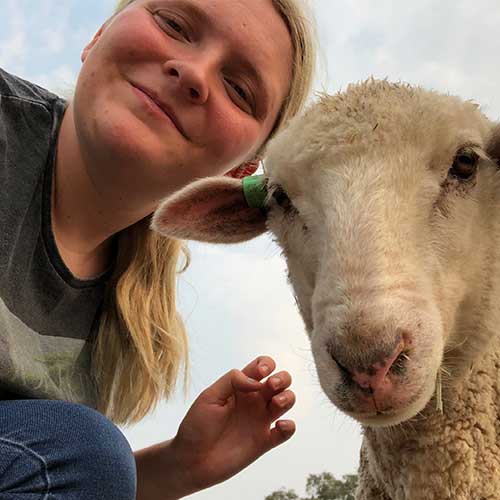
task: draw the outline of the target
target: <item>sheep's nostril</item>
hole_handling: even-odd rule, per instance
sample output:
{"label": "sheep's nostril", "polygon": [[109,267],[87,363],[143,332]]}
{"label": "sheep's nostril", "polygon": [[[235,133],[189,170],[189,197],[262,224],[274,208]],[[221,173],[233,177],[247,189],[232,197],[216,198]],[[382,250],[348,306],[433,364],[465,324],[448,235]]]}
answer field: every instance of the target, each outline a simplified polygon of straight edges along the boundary
{"label": "sheep's nostril", "polygon": [[330,355],[342,374],[347,380],[351,380],[352,378],[352,373],[336,359],[334,355],[330,352]]}
{"label": "sheep's nostril", "polygon": [[390,373],[396,376],[401,376],[405,375],[408,366],[407,362],[409,359],[408,355],[403,351],[402,350],[390,368],[389,373]]}
{"label": "sheep's nostril", "polygon": [[401,339],[391,354],[381,357],[380,360],[367,367],[361,369],[357,366],[352,368],[347,364],[340,361],[340,359],[332,345],[328,345],[328,351],[331,357],[336,364],[345,380],[353,381],[360,388],[364,391],[372,394],[389,391],[394,384],[388,375],[401,376],[406,372],[408,356],[404,353],[405,345],[405,340]]}
{"label": "sheep's nostril", "polygon": [[406,361],[407,357],[404,352],[405,342],[402,338],[396,348],[390,356],[372,365],[368,371],[354,371],[352,378],[362,389],[371,389],[373,392],[386,391],[392,389],[393,383],[388,376],[389,373],[398,376],[402,375],[406,367]]}
{"label": "sheep's nostril", "polygon": [[347,379],[347,380],[351,380],[352,376],[352,374],[350,370],[340,362],[335,353],[334,347],[332,343],[328,343],[326,346],[326,349],[329,355],[339,369],[343,376],[344,375]]}

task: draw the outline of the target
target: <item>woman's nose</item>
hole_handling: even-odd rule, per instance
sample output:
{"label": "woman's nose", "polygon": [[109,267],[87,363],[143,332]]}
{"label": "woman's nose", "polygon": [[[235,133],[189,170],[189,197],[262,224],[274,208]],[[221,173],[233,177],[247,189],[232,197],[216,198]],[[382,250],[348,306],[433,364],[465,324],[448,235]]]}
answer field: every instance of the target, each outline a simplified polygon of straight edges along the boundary
{"label": "woman's nose", "polygon": [[171,60],[164,64],[164,71],[170,84],[183,98],[187,99],[196,104],[203,104],[208,98],[209,92],[209,88],[206,75],[202,67],[193,62],[187,62]]}

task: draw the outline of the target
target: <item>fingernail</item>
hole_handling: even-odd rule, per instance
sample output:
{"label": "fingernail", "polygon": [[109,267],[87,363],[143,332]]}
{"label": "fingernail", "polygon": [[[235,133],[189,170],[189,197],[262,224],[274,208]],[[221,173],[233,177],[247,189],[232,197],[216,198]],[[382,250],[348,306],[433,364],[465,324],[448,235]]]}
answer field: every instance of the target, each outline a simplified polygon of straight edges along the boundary
{"label": "fingernail", "polygon": [[270,372],[270,370],[269,366],[265,364],[261,364],[259,367],[260,372],[265,375]]}
{"label": "fingernail", "polygon": [[272,389],[275,390],[279,389],[281,385],[281,379],[278,377],[274,377],[269,380],[269,384],[270,383]]}
{"label": "fingernail", "polygon": [[280,430],[285,432],[288,433],[292,432],[293,428],[292,429],[292,425],[290,422],[282,421],[284,422],[280,422],[279,427],[280,425]]}
{"label": "fingernail", "polygon": [[286,395],[278,395],[280,396],[276,396],[277,401],[280,407],[281,406],[286,406],[288,403],[288,399]]}

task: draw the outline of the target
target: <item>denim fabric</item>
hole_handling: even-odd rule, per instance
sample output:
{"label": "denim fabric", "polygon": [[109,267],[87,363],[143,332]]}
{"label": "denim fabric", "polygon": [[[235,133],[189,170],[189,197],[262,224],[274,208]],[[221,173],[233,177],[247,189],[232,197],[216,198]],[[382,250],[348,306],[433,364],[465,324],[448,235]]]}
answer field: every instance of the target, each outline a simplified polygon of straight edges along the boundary
{"label": "denim fabric", "polygon": [[129,444],[121,432],[113,423],[96,411],[82,405],[55,400],[10,400],[0,402],[0,500],[134,500],[136,496],[136,469],[134,457]]}

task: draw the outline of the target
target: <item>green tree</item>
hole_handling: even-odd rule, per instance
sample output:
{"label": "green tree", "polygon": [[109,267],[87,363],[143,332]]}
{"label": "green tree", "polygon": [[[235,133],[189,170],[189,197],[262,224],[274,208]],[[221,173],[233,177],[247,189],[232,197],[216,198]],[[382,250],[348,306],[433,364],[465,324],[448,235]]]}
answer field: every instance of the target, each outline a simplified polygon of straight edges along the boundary
{"label": "green tree", "polygon": [[293,490],[288,490],[282,489],[280,490],[275,492],[270,495],[266,496],[265,500],[300,500],[298,496]]}
{"label": "green tree", "polygon": [[342,480],[337,480],[331,473],[323,473],[318,475],[312,474],[308,477],[306,486],[307,498],[303,500],[354,500],[354,494],[357,486],[358,476],[356,475],[345,475]]}
{"label": "green tree", "polygon": [[354,500],[354,496],[358,481],[358,477],[356,474],[346,475],[340,480],[336,479],[331,473],[323,473],[321,474],[312,474],[307,477],[306,490],[307,497],[301,499],[294,490],[287,490],[283,489],[274,492],[265,498],[265,500]]}

